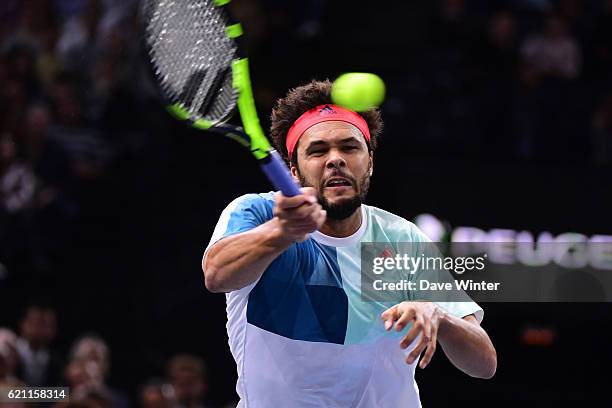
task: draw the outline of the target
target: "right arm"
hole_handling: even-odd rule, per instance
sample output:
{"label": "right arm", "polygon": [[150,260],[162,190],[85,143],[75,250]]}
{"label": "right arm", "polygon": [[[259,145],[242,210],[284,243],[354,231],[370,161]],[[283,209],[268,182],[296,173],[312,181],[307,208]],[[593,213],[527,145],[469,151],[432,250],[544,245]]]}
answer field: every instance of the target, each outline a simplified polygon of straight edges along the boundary
{"label": "right arm", "polygon": [[222,239],[210,247],[205,256],[202,263],[206,288],[212,292],[227,292],[240,289],[256,281],[263,273],[274,259],[284,251],[295,241],[299,242],[305,240],[309,233],[319,228],[325,222],[325,212],[317,202],[313,188],[303,188],[301,196],[287,197],[277,194],[275,198],[274,217],[270,220],[250,230]]}

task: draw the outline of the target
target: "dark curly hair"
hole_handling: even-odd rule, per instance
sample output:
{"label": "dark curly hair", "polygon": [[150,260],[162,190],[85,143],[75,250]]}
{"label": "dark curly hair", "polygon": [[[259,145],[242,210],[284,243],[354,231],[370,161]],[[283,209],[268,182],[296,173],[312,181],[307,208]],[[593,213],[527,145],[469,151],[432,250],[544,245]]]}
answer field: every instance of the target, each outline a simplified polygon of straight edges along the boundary
{"label": "dark curly hair", "polygon": [[[319,105],[328,104],[332,104],[331,95],[331,91],[332,83],[328,80],[321,81],[313,80],[311,82],[290,90],[284,98],[278,99],[272,111],[271,122],[270,136],[276,148],[281,154],[285,160],[294,165],[297,163],[297,148],[293,153],[293,157],[289,158],[286,146],[286,139],[288,131],[296,120],[305,112]],[[378,108],[358,113],[365,119],[370,131],[370,139],[369,148],[371,152],[375,151],[379,137],[383,127],[383,123],[380,112]]]}

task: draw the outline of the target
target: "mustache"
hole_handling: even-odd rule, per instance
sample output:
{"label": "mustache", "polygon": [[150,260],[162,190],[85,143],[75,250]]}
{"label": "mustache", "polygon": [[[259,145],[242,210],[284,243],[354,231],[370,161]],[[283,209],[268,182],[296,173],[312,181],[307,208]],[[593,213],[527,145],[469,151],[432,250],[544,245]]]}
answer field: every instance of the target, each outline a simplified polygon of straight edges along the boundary
{"label": "mustache", "polygon": [[337,171],[337,170],[332,173],[323,179],[322,180],[319,187],[323,188],[331,178],[337,177],[341,177],[345,179],[351,183],[352,187],[356,187],[357,183],[357,181],[352,177],[340,171]]}

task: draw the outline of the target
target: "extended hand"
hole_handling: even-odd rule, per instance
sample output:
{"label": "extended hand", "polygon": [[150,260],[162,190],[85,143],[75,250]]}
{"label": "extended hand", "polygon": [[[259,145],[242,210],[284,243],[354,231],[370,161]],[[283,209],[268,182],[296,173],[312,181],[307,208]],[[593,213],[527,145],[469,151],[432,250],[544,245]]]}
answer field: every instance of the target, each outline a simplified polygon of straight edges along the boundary
{"label": "extended hand", "polygon": [[411,322],[413,323],[411,328],[406,335],[400,342],[400,347],[405,350],[417,337],[421,333],[422,335],[419,342],[406,358],[407,364],[412,364],[418,357],[422,351],[426,349],[425,353],[421,359],[419,366],[424,369],[431,360],[436,349],[438,328],[441,321],[445,314],[444,310],[433,303],[416,301],[417,302],[402,302],[388,309],[382,313],[381,318],[385,323],[385,329],[390,330],[395,324],[395,330],[401,331]]}
{"label": "extended hand", "polygon": [[290,197],[283,196],[280,192],[275,195],[275,206],[273,212],[282,231],[282,235],[291,241],[301,242],[308,238],[308,234],[320,228],[326,220],[326,212],[317,201],[316,193],[314,189],[310,187],[300,188],[301,194],[296,196]]}

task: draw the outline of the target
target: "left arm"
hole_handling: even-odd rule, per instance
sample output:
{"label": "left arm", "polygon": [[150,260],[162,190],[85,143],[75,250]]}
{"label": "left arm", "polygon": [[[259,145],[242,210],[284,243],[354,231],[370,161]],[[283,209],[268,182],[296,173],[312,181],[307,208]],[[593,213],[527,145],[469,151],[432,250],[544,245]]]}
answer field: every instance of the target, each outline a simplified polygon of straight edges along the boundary
{"label": "left arm", "polygon": [[425,349],[425,353],[419,364],[421,368],[425,368],[433,356],[438,340],[449,359],[456,367],[470,376],[487,379],[494,376],[497,365],[497,357],[495,349],[489,337],[473,315],[466,316],[462,319],[451,315],[435,303],[429,302],[415,301],[417,302],[403,302],[392,307],[384,312],[381,316],[385,323],[385,329],[390,330],[395,324],[395,330],[401,331],[412,321],[412,327],[399,344],[402,349],[406,348],[421,334],[419,342],[409,354],[405,361],[411,365]]}
{"label": "left arm", "polygon": [[496,371],[497,363],[497,356],[496,351],[489,337],[486,332],[480,325],[474,315],[468,315],[462,319],[445,313],[444,317],[440,322],[437,339],[447,357],[456,367],[470,376],[487,379],[492,378]]}

